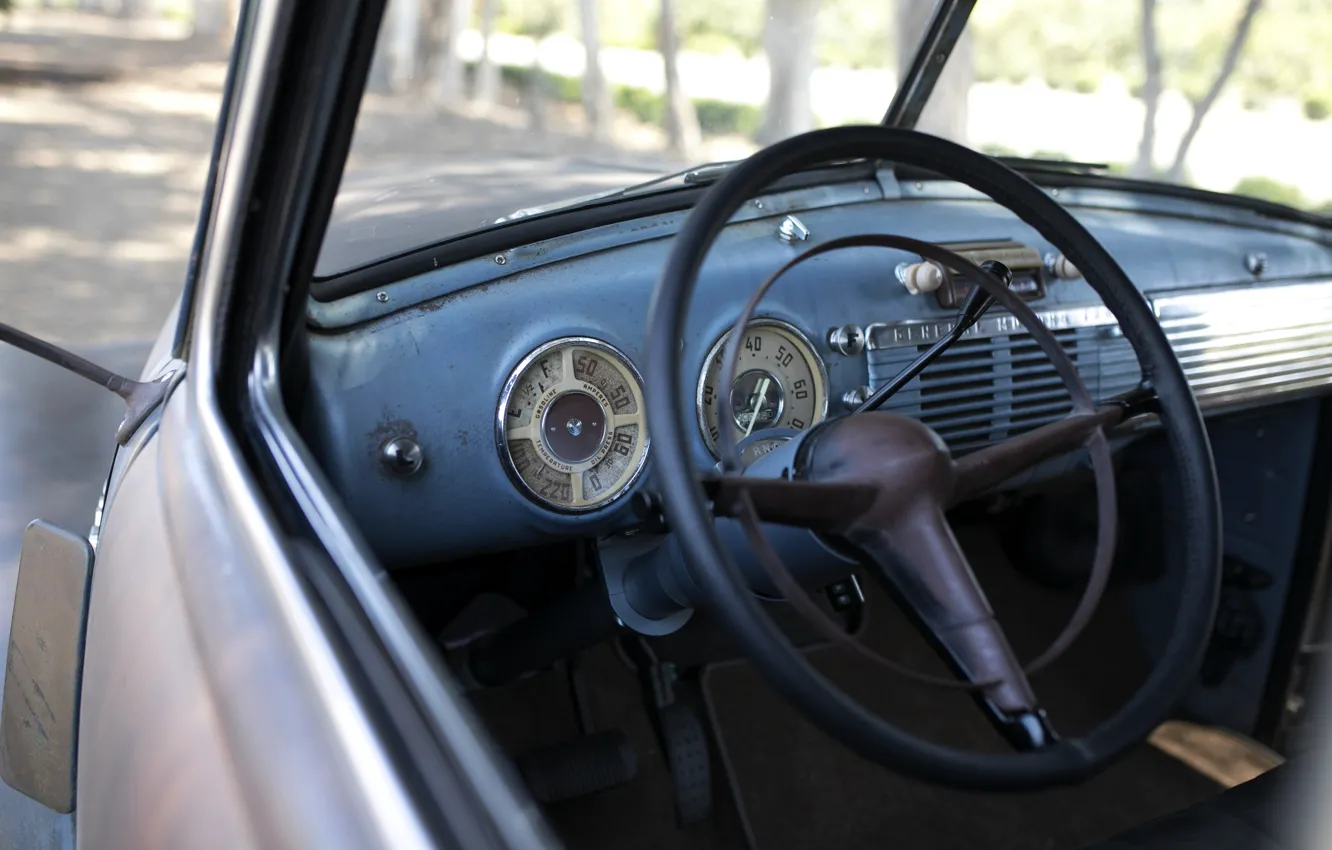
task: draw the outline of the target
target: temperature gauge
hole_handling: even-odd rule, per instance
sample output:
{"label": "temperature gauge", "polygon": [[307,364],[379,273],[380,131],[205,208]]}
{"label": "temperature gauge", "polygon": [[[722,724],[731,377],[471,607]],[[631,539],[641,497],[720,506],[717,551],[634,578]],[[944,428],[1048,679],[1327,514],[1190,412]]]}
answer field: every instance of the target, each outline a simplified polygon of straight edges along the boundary
{"label": "temperature gauge", "polygon": [[597,340],[579,337],[559,339],[546,343],[523,359],[507,381],[497,409],[497,436],[501,457],[511,478],[525,494],[542,506],[565,512],[584,512],[604,507],[626,493],[642,471],[648,450],[641,379],[627,358],[614,347]]}

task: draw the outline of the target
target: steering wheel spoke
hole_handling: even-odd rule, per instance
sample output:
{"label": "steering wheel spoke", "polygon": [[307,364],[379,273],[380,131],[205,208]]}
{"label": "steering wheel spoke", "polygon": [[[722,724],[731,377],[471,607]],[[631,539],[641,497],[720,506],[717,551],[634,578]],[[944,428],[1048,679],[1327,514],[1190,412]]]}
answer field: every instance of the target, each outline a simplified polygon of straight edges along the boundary
{"label": "steering wheel spoke", "polygon": [[1048,745],[1058,738],[1045,720],[1034,691],[950,526],[937,506],[927,504],[899,516],[887,529],[863,526],[853,528],[844,536],[865,554],[868,568],[906,607],[928,639],[961,677],[981,687],[976,695],[997,727],[1017,749],[1034,749]]}
{"label": "steering wheel spoke", "polygon": [[979,495],[1043,461],[1060,456],[1082,446],[1093,433],[1101,429],[1110,430],[1124,418],[1124,407],[1111,403],[1086,413],[1075,413],[1056,421],[963,456],[955,461],[955,481],[950,504],[957,504]]}
{"label": "steering wheel spoke", "polygon": [[704,489],[712,500],[713,512],[716,516],[736,516],[741,493],[747,493],[760,519],[775,524],[796,526],[827,533],[836,533],[848,527],[871,508],[878,494],[878,488],[870,484],[834,482],[814,482],[727,475],[703,481]]}

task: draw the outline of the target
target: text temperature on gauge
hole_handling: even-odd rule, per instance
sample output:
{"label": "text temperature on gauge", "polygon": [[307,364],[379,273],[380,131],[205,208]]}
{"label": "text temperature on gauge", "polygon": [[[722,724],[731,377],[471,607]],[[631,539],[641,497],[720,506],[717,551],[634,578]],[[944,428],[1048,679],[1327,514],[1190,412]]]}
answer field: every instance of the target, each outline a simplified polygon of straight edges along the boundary
{"label": "text temperature on gauge", "polygon": [[827,381],[825,367],[807,338],[791,325],[776,320],[760,319],[750,324],[741,343],[734,384],[724,392],[717,385],[725,345],[729,332],[716,341],[709,352],[699,382],[697,397],[698,422],[709,450],[717,457],[718,421],[721,415],[731,416],[739,441],[768,429],[806,430],[824,418],[827,408]]}
{"label": "text temperature on gauge", "polygon": [[501,457],[511,478],[531,498],[543,506],[562,511],[589,511],[605,506],[626,493],[642,470],[648,450],[641,379],[625,356],[608,344],[589,338],[566,338],[548,342],[524,358],[508,379],[497,410],[497,436]]}

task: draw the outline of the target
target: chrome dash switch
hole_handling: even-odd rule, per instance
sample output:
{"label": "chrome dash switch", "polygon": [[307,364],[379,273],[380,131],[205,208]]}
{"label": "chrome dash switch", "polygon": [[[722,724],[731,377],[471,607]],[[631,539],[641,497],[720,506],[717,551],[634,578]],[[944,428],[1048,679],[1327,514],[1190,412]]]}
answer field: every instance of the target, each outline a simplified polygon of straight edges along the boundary
{"label": "chrome dash switch", "polygon": [[789,244],[798,241],[806,241],[810,235],[809,229],[794,215],[787,215],[778,227],[776,236],[782,243]]}

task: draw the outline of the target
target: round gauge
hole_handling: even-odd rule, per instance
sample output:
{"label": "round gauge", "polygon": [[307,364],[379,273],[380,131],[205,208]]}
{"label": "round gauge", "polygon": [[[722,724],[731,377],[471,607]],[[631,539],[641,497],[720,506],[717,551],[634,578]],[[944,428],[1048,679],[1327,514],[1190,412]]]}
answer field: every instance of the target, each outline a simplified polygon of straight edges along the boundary
{"label": "round gauge", "polygon": [[612,346],[594,339],[573,337],[549,341],[523,359],[507,381],[497,408],[497,441],[508,473],[523,492],[543,507],[566,512],[584,512],[604,507],[626,493],[643,469],[648,450],[641,379],[626,357]]}
{"label": "round gauge", "polygon": [[805,430],[823,419],[827,410],[827,380],[825,367],[807,338],[791,325],[773,319],[760,319],[749,324],[742,341],[733,386],[724,390],[716,385],[729,332],[716,341],[709,352],[699,379],[696,404],[700,429],[711,453],[718,457],[719,416],[731,416],[740,442],[769,429]]}

